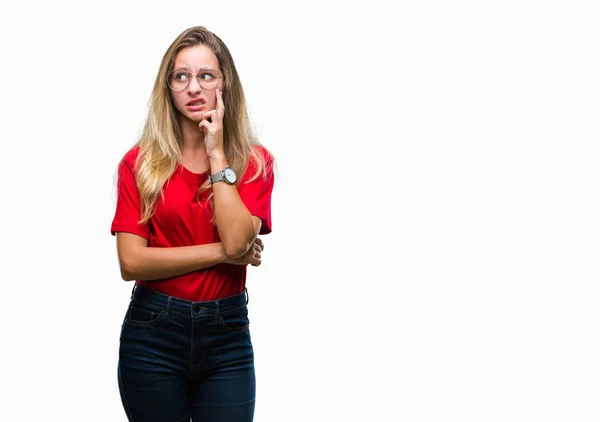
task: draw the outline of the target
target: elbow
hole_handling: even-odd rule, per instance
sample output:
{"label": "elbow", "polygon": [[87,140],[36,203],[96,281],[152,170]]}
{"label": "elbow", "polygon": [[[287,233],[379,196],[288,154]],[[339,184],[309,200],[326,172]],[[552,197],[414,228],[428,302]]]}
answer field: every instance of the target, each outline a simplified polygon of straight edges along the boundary
{"label": "elbow", "polygon": [[[224,250],[228,258],[234,259],[243,256],[252,246],[258,234],[255,229],[253,221],[250,219],[251,225],[240,225],[234,230],[232,230],[228,236],[222,239]],[[235,233],[234,235],[230,234]]]}
{"label": "elbow", "polygon": [[256,236],[249,234],[245,236],[239,236],[235,238],[223,242],[224,251],[228,258],[234,259],[243,256],[251,247],[256,237]]}
{"label": "elbow", "polygon": [[136,279],[133,275],[133,274],[127,272],[122,269],[121,270],[121,276],[124,281],[132,281]]}
{"label": "elbow", "polygon": [[244,255],[249,249],[251,244],[238,242],[236,243],[232,243],[224,244],[225,253],[229,259],[233,259],[238,258]]}
{"label": "elbow", "polygon": [[121,259],[119,263],[120,265],[120,270],[121,276],[124,281],[132,281],[137,279],[135,272],[132,267],[132,265],[130,261],[123,259]]}
{"label": "elbow", "polygon": [[120,269],[121,278],[125,281],[141,280],[140,274],[146,270],[144,262],[145,262],[144,255],[148,242],[144,237],[129,233],[118,233],[117,240],[117,249],[118,261]]}

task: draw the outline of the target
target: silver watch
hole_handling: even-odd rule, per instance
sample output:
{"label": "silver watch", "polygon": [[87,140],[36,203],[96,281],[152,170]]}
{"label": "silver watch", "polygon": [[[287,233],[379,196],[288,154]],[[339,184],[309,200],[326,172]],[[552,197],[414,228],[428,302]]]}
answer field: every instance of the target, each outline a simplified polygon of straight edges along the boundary
{"label": "silver watch", "polygon": [[229,167],[225,167],[224,169],[214,174],[209,177],[211,184],[213,184],[220,181],[224,181],[232,186],[236,181],[236,175],[233,169]]}

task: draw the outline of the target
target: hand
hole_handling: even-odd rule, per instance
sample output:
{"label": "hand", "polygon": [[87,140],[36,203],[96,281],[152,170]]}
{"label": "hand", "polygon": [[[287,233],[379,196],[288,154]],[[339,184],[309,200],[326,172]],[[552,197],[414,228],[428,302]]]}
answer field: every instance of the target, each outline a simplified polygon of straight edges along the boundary
{"label": "hand", "polygon": [[214,110],[208,111],[203,114],[202,120],[199,124],[199,128],[204,134],[204,141],[207,154],[210,158],[214,152],[223,151],[223,127],[224,105],[222,97],[222,91],[217,88],[216,90],[216,109]]}
{"label": "hand", "polygon": [[264,249],[263,241],[259,238],[256,238],[251,246],[247,252],[242,257],[228,259],[224,262],[231,264],[244,265],[249,264],[258,267],[261,263],[261,253]]}

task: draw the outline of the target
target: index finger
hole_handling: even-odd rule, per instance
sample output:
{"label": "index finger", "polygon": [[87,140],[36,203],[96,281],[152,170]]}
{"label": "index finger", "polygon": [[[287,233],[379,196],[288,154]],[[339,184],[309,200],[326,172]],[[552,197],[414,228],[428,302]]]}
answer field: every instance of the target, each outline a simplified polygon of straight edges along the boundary
{"label": "index finger", "polygon": [[222,90],[221,90],[217,88],[216,91],[216,101],[217,99],[216,109],[219,113],[222,116],[224,112],[224,104],[222,96]]}

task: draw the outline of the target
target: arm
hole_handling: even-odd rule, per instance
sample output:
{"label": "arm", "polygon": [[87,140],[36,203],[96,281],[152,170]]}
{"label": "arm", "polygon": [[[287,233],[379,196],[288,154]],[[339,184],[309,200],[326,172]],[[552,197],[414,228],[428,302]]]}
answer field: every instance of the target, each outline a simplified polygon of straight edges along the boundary
{"label": "arm", "polygon": [[177,276],[209,267],[221,263],[260,265],[261,252],[263,248],[262,242],[255,242],[254,248],[250,248],[242,257],[234,260],[226,257],[222,243],[217,243],[180,247],[148,247],[146,239],[135,234],[124,232],[117,232],[117,248],[122,278],[126,281],[137,280],[154,280]]}
{"label": "arm", "polygon": [[[270,232],[270,222],[265,218],[270,218],[270,192],[272,185],[265,185],[265,189],[259,190],[254,193],[264,196],[261,201],[253,197],[252,190],[248,190],[244,200],[235,185],[230,185],[224,182],[218,182],[212,186],[213,194],[214,216],[218,232],[227,256],[233,258],[242,256],[249,250],[259,233],[265,234]],[[204,135],[204,142],[210,167],[210,171],[212,175],[228,166],[223,146],[223,119],[225,107],[223,103],[222,93],[221,89],[215,89],[216,109],[204,113],[199,126]],[[260,211],[255,205],[260,202]],[[263,228],[262,221],[268,221]],[[253,206],[248,205],[252,201]]]}
{"label": "arm", "polygon": [[[243,255],[247,252],[259,233],[262,224],[260,218],[252,216],[241,199],[235,185],[230,185],[224,182],[218,182],[213,185],[213,195],[215,220],[220,237],[222,241],[225,252],[228,257],[235,258]],[[212,152],[209,158],[211,173],[218,172],[229,165],[222,150],[216,152]]]}

